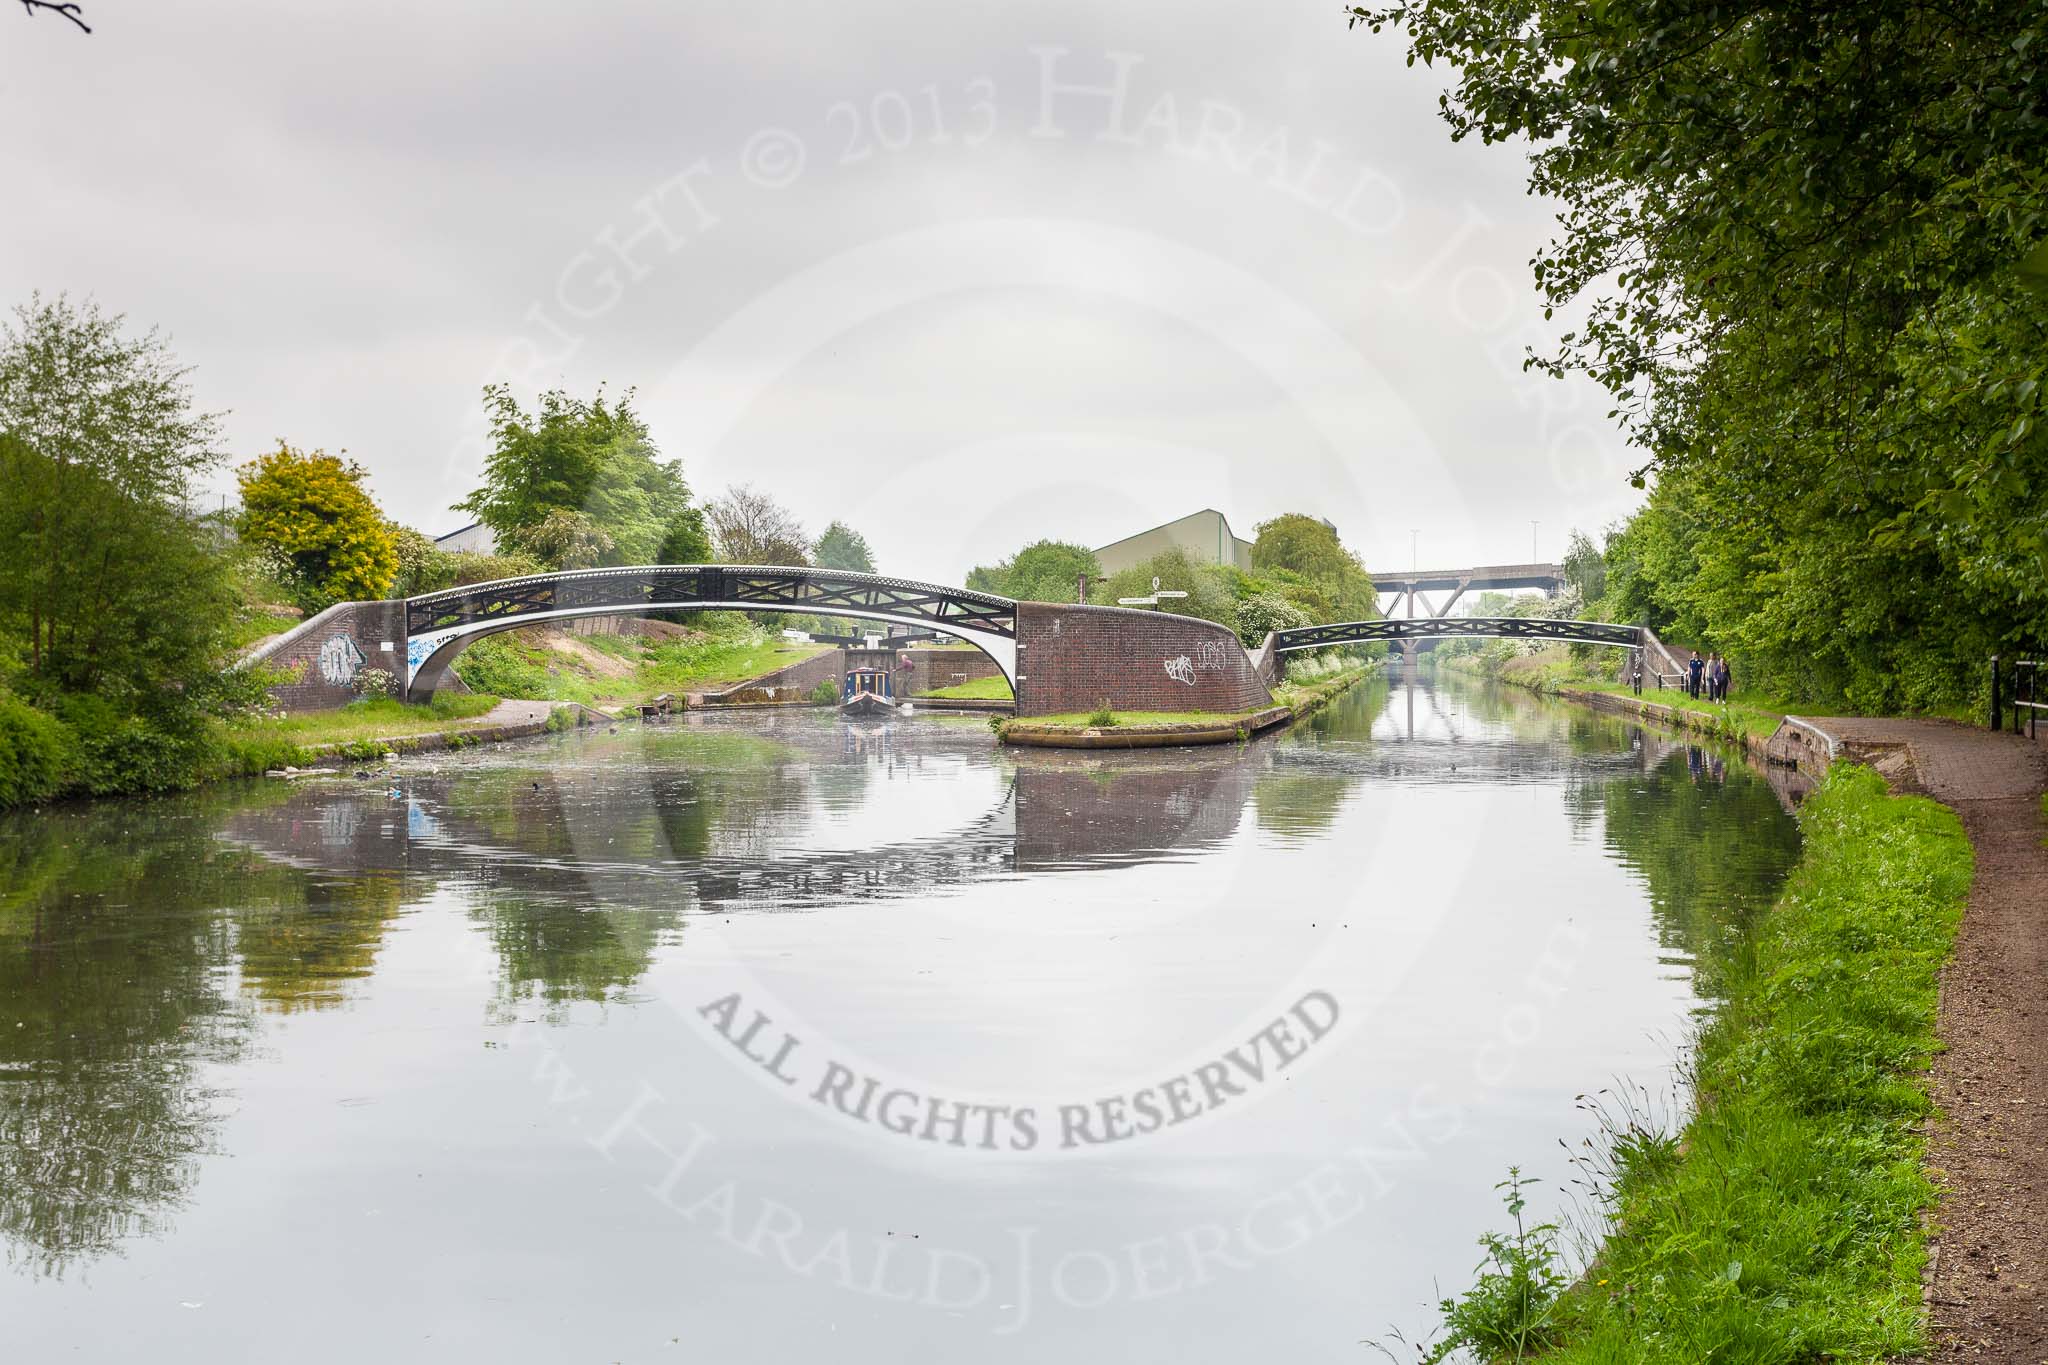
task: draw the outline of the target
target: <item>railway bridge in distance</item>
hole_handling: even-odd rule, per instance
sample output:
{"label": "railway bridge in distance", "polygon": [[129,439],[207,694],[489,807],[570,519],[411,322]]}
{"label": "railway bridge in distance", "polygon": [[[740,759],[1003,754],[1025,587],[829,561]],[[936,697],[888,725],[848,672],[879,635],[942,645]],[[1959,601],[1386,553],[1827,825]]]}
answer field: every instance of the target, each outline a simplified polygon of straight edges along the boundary
{"label": "railway bridge in distance", "polygon": [[[1553,595],[1565,585],[1563,567],[1560,563],[1532,562],[1463,568],[1378,572],[1370,573],[1384,616],[1398,618],[1447,620],[1452,609],[1468,591],[1538,589]],[[1396,654],[1404,664],[1412,665],[1416,654],[1444,635],[1384,637],[1396,642]]]}

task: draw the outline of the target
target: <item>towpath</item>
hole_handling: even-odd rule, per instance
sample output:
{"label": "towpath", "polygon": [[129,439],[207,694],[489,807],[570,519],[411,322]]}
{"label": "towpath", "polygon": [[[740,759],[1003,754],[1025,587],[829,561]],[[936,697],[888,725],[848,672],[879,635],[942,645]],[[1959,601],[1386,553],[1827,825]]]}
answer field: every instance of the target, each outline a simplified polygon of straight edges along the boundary
{"label": "towpath", "polygon": [[1933,1094],[1945,1117],[1934,1132],[1930,1159],[1940,1191],[1939,1228],[1927,1282],[1935,1361],[2040,1365],[2048,1361],[2048,850],[2041,793],[2048,784],[2048,750],[2026,739],[1940,720],[1823,718],[1810,722],[1838,740],[1851,756],[1873,761],[1898,787],[1922,792],[1957,812],[1976,852],[1974,877],[1954,955],[1942,978],[1939,1029],[1947,1047],[1933,1067]]}

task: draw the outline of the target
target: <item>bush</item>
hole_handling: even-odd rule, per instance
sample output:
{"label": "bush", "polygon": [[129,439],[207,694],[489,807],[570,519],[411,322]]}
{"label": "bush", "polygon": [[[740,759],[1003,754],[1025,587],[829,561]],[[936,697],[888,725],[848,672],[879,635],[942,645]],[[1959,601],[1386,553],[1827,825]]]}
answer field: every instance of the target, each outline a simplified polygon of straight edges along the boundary
{"label": "bush", "polygon": [[77,763],[76,740],[58,720],[13,697],[0,694],[0,808],[43,801],[60,794],[69,784]]}
{"label": "bush", "polygon": [[1307,612],[1274,593],[1260,592],[1237,603],[1235,628],[1242,643],[1248,650],[1258,648],[1268,634],[1279,630],[1299,628],[1313,623]]}
{"label": "bush", "polygon": [[394,674],[387,670],[374,667],[364,667],[359,669],[352,683],[352,689],[360,699],[369,700],[391,697],[396,693],[397,680]]}
{"label": "bush", "polygon": [[284,768],[309,766],[313,757],[311,751],[282,736],[237,734],[224,738],[205,775],[209,778],[252,777]]}
{"label": "bush", "polygon": [[78,730],[79,786],[94,796],[153,794],[185,789],[195,785],[216,759],[205,736],[176,734],[141,716],[125,716]]}
{"label": "bush", "polygon": [[1108,699],[1104,698],[1095,710],[1088,714],[1087,725],[1100,728],[1114,727],[1117,723],[1117,717]]}
{"label": "bush", "polygon": [[828,679],[819,682],[811,691],[810,699],[815,705],[834,705],[840,698],[840,687]]}

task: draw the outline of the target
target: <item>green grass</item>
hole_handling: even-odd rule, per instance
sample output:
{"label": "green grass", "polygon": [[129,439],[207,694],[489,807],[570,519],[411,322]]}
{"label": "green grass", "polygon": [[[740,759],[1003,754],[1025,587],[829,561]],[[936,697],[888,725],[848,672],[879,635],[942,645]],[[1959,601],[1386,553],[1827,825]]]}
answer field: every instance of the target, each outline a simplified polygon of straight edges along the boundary
{"label": "green grass", "polygon": [[1298,717],[1317,708],[1364,678],[1377,665],[1357,665],[1334,671],[1326,670],[1284,680],[1272,690],[1276,702],[1288,706]]}
{"label": "green grass", "polygon": [[[1030,726],[1093,728],[1199,724],[1214,727],[1242,725],[1269,708],[1230,713],[1192,711],[1172,712],[1112,710],[1105,705],[1088,712],[1061,713],[1021,718],[1012,723]],[[1321,704],[1366,676],[1371,666],[1358,666],[1314,673],[1304,681],[1284,681],[1273,690],[1274,703],[1299,712]]]}
{"label": "green grass", "polygon": [[[1603,654],[1590,664],[1573,659],[1567,650],[1555,647],[1501,661],[1470,654],[1445,656],[1439,666],[1469,669],[1538,691],[1551,692],[1566,687],[1632,696],[1632,689],[1614,679],[1613,657]],[[1769,735],[1786,715],[1852,714],[1854,710],[1844,705],[1789,699],[1756,689],[1737,687],[1725,703],[1692,698],[1676,687],[1659,688],[1646,676],[1642,700],[1725,718],[1732,729],[1744,735]],[[1914,713],[1946,717],[1974,724],[1982,723],[1976,710],[1961,703]]]}
{"label": "green grass", "polygon": [[478,691],[513,698],[573,701],[596,706],[642,701],[660,694],[718,690],[827,650],[829,646],[795,645],[761,634],[717,634],[701,640],[654,641],[633,635],[597,635],[576,637],[581,643],[632,666],[629,674],[618,677],[597,676],[571,657],[508,633],[477,641],[459,656],[454,668],[467,684]]}
{"label": "green grass", "polygon": [[980,700],[1013,700],[1014,694],[1006,679],[997,674],[923,692],[915,695],[937,699]]}
{"label": "green grass", "polygon": [[[1747,737],[1766,738],[1775,731],[1788,711],[1775,699],[1738,688],[1725,703],[1692,698],[1677,688],[1658,689],[1647,680],[1640,700],[1707,717],[1732,740]],[[1494,670],[1487,669],[1482,660],[1474,659],[1472,666],[1502,681],[1544,693],[1555,693],[1565,688],[1634,698],[1633,689],[1615,681],[1606,670],[1590,671],[1561,650],[1547,650],[1536,654],[1511,658]],[[1444,660],[1445,666],[1466,667],[1455,658]]]}
{"label": "green grass", "polygon": [[303,618],[295,615],[253,613],[237,617],[229,626],[227,640],[229,648],[238,653],[264,639],[284,633],[301,624]]}
{"label": "green grass", "polygon": [[332,711],[306,712],[236,727],[228,736],[231,742],[281,742],[305,747],[367,739],[390,738],[435,732],[481,716],[493,709],[500,699],[491,695],[443,693],[427,704],[410,704],[388,699],[359,701]]}
{"label": "green grass", "polygon": [[1955,814],[1925,798],[1889,796],[1875,772],[1843,763],[1800,810],[1805,851],[1775,906],[1733,952],[1727,1000],[1701,1035],[1694,1058],[1697,1111],[1678,1140],[1617,1122],[1599,1170],[1612,1227],[1597,1261],[1573,1289],[1541,1308],[1559,1331],[1548,1362],[1874,1362],[1917,1351],[1926,1343],[1919,1280],[1927,1252],[1921,1216],[1933,1201],[1921,1128],[1932,1110],[1923,1073],[1936,1049],[1937,976],[1951,948],[1969,885],[1974,856]]}

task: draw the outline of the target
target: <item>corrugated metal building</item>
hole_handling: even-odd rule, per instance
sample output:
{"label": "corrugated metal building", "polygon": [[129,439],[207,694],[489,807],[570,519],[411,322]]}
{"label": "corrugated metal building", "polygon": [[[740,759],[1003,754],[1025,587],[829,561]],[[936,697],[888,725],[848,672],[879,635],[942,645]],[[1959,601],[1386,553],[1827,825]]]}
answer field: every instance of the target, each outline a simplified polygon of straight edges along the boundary
{"label": "corrugated metal building", "polygon": [[495,537],[491,529],[481,523],[474,523],[434,539],[435,548],[448,553],[473,552],[489,554],[495,551]]}
{"label": "corrugated metal building", "polygon": [[1175,546],[1202,562],[1232,565],[1243,571],[1250,571],[1252,543],[1237,537],[1221,512],[1207,508],[1099,548],[1095,552],[1105,574],[1114,574],[1149,559]]}

